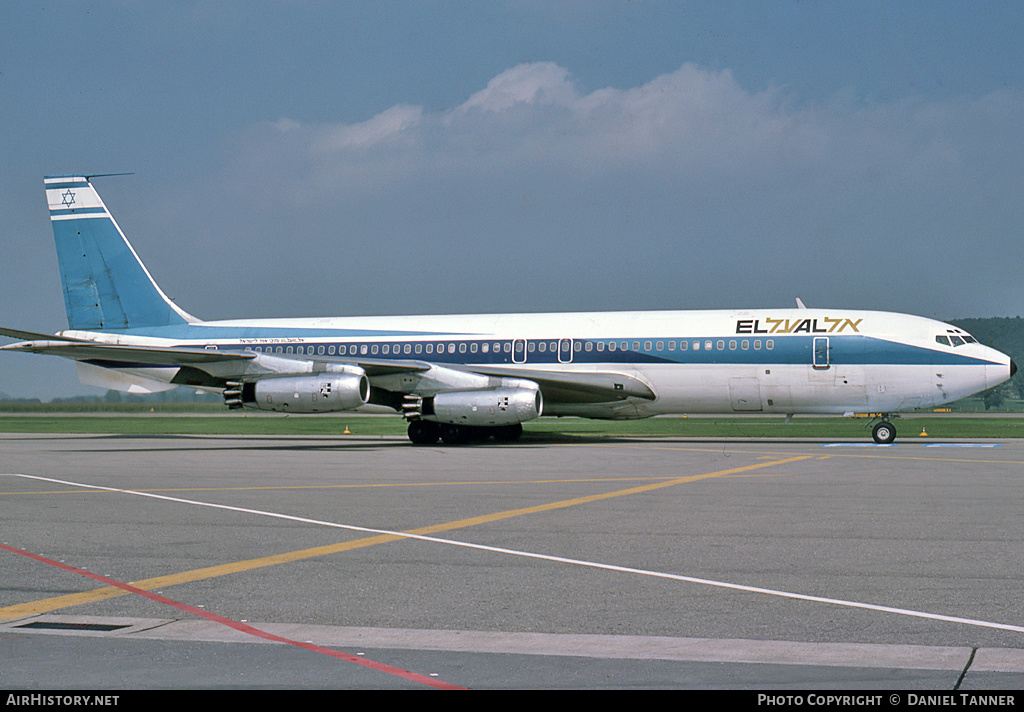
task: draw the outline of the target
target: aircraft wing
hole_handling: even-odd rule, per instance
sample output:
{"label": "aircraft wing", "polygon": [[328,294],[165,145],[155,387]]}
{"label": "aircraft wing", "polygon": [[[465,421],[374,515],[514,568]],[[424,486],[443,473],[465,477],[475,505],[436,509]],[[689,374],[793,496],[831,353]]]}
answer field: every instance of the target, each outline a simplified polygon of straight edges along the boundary
{"label": "aircraft wing", "polygon": [[[289,372],[287,365],[265,370],[253,364],[262,354],[251,351],[221,351],[216,349],[112,344],[10,329],[0,327],[0,335],[30,340],[0,346],[0,350],[18,351],[58,356],[113,369],[179,368],[183,370],[170,382],[179,385],[222,387],[228,381],[240,378],[280,375]],[[489,376],[521,378],[537,383],[548,401],[566,403],[592,403],[618,401],[631,397],[653,400],[656,394],[641,380],[621,372],[571,372],[509,366],[446,366]],[[429,371],[434,365],[427,361],[354,358],[330,358],[316,357],[316,361],[334,362],[360,366],[370,379],[404,373]],[[307,370],[297,366],[310,360],[302,356],[290,357],[275,354],[272,358],[280,362],[295,361],[297,373]]]}
{"label": "aircraft wing", "polygon": [[[231,362],[239,363],[238,376],[246,369],[241,367],[261,355],[252,351],[226,351],[178,347],[127,345],[113,344],[0,328],[0,334],[17,338],[31,337],[32,340],[0,346],[0,350],[7,350],[59,356],[78,361],[86,361],[113,368],[123,367],[191,367],[202,368],[202,364],[220,364],[217,373],[225,378],[233,377],[230,367],[223,368]],[[431,364],[413,360],[397,361],[378,359],[350,359],[317,357],[317,361],[331,361],[361,366],[370,377],[396,373],[429,370]],[[307,358],[301,356],[291,357],[274,354],[274,359],[307,363]]]}

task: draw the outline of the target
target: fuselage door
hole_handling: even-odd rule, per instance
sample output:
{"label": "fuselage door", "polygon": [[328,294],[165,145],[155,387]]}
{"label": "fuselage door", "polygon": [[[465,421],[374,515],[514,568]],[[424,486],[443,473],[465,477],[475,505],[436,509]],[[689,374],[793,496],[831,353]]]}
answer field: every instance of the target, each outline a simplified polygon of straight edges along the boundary
{"label": "fuselage door", "polygon": [[573,343],[571,339],[561,339],[559,343],[558,360],[561,363],[571,363],[573,359]]}
{"label": "fuselage door", "polygon": [[813,342],[813,359],[812,364],[815,369],[828,369],[830,366],[829,341],[829,337],[814,337]]}
{"label": "fuselage door", "polygon": [[527,345],[525,339],[514,339],[512,346],[512,363],[525,363],[527,358]]}

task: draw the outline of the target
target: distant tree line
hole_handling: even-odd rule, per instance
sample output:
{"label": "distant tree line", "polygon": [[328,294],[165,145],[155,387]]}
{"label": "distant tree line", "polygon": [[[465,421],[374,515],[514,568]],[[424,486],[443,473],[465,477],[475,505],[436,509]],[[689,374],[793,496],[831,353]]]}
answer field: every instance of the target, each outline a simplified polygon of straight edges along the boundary
{"label": "distant tree line", "polygon": [[[967,331],[982,343],[1009,355],[1020,366],[1024,366],[1024,319],[1018,317],[969,318],[947,320],[952,324]],[[986,410],[1003,406],[1007,398],[1024,399],[1024,368],[1008,382],[983,392],[982,397]]]}
{"label": "distant tree line", "polygon": [[[124,393],[110,388],[103,395],[79,395],[61,398],[55,398],[47,402],[53,404],[102,403],[117,404],[121,403],[136,404],[195,403],[222,403],[223,399],[219,394],[200,392],[187,388],[177,388],[171,390],[149,394],[140,394]],[[38,398],[16,398],[0,392],[0,402],[31,404],[44,402]]]}

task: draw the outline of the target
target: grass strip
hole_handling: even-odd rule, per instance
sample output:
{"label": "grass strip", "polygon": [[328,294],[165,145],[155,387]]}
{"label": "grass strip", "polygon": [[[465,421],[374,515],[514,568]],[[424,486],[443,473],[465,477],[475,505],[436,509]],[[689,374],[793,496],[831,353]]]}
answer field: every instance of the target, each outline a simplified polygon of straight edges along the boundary
{"label": "grass strip", "polygon": [[[0,433],[23,433],[143,435],[313,435],[344,436],[346,428],[351,435],[378,436],[405,436],[407,423],[400,417],[348,415],[321,416],[168,415],[60,415],[41,414],[32,416],[12,415],[0,416]],[[525,435],[554,435],[597,437],[639,437],[870,438],[869,420],[865,418],[799,417],[786,424],[783,418],[660,417],[633,421],[601,421],[573,418],[543,419],[527,423],[524,428]],[[1024,438],[1024,417],[960,417],[952,415],[899,418],[895,423],[901,439],[916,437],[947,438]]]}

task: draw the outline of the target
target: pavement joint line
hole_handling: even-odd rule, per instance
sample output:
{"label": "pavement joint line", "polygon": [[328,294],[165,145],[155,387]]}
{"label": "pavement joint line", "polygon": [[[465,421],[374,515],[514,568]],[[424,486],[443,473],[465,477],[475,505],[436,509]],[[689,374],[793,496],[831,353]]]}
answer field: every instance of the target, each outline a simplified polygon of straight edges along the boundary
{"label": "pavement joint line", "polygon": [[[270,634],[311,641],[317,645],[352,649],[423,650],[476,653],[698,662],[864,668],[962,671],[973,650],[970,646],[938,646],[903,644],[812,642],[776,640],[689,638],[684,637],[546,633],[523,631],[450,630],[386,628],[279,623],[248,623],[253,627]],[[20,628],[31,621],[97,623],[109,619],[99,616],[47,615],[0,623],[0,631],[7,633],[226,643],[249,642],[270,643],[274,640],[253,640],[235,630],[203,620],[155,619],[112,617],[108,620],[129,626],[109,633],[29,629]],[[970,672],[1024,673],[1024,650],[1018,648],[978,648]]]}

